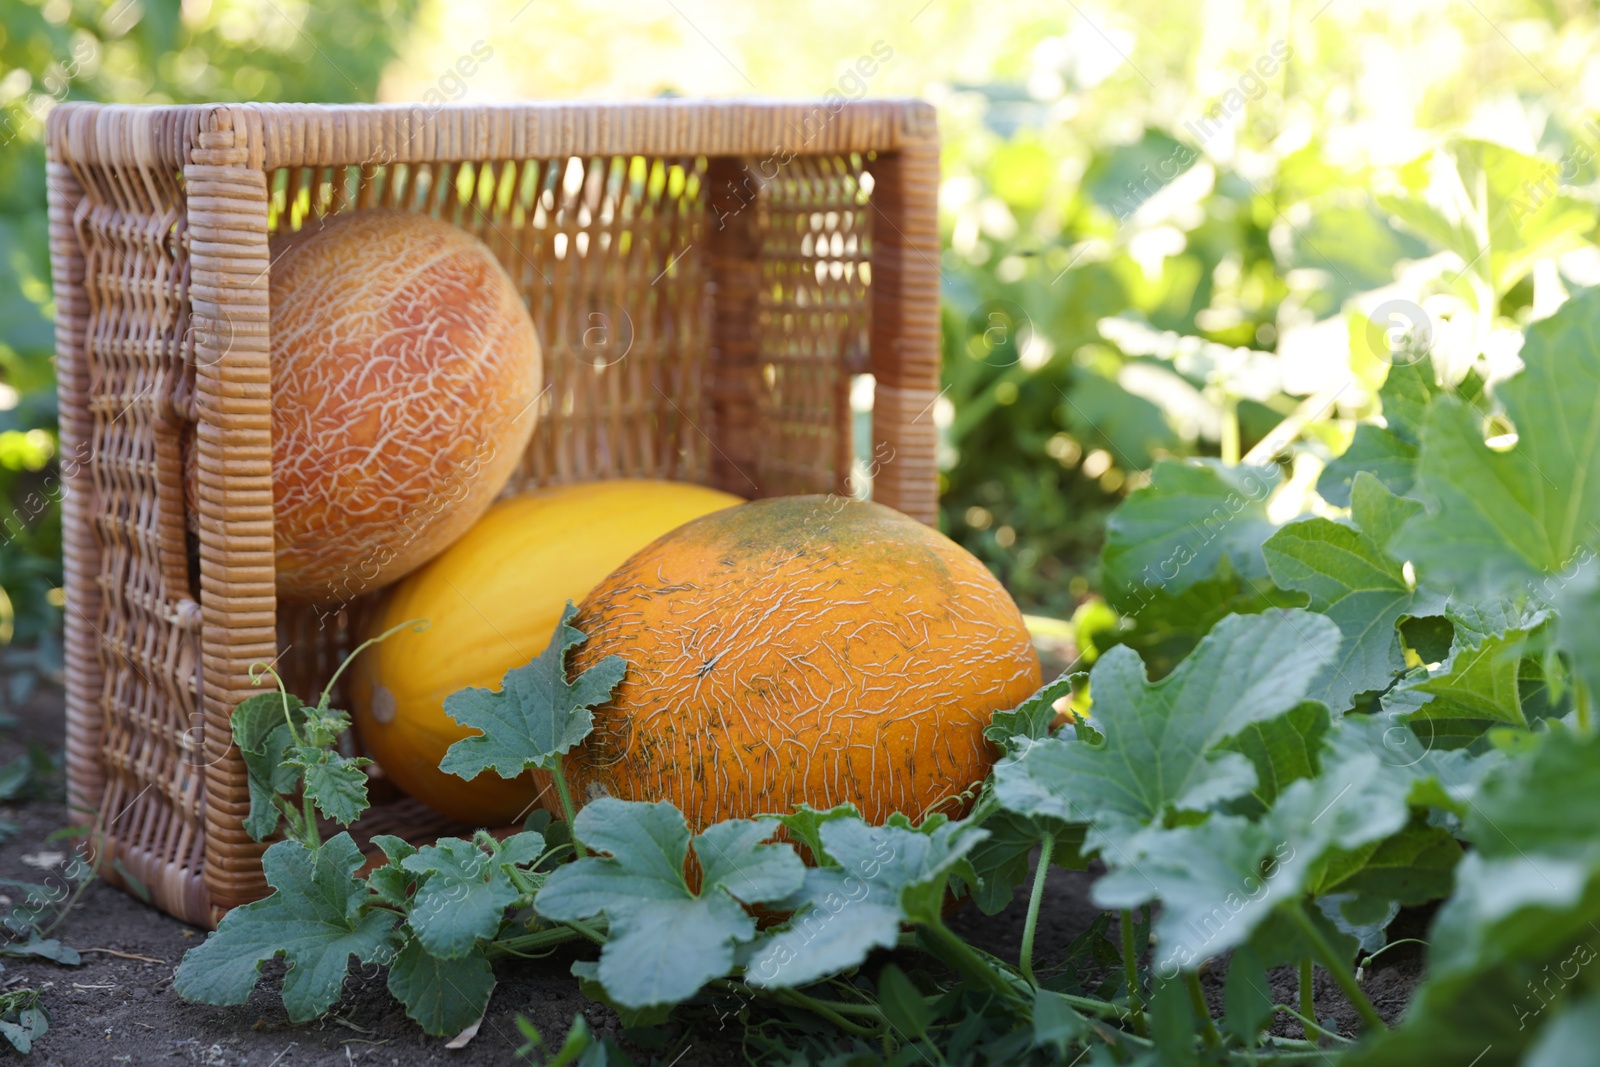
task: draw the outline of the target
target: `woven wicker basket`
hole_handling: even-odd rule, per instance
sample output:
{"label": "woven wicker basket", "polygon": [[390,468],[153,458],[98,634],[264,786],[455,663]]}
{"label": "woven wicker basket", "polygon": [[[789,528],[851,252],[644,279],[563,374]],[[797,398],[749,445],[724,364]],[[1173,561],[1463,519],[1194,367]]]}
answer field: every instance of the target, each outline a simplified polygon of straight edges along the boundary
{"label": "woven wicker basket", "polygon": [[[385,205],[450,219],[485,239],[523,290],[544,345],[547,391],[537,431],[510,489],[622,475],[693,480],[748,496],[847,490],[851,459],[851,376],[874,374],[874,498],[928,522],[936,512],[933,406],[938,388],[937,134],[932,108],[914,101],[811,104],[664,101],[640,104],[467,107],[226,105],[157,108],[67,104],[48,120],[49,221],[55,289],[64,495],[69,803],[92,832],[100,873],[183,920],[210,927],[227,909],[262,896],[261,851],[240,826],[248,805],[245,769],[231,742],[228,714],[253,688],[250,664],[276,660],[290,685],[308,697],[327,678],[360,621],[360,601],[331,619],[274,602],[267,237],[327,213]],[[448,828],[405,797],[391,797],[358,825],[358,837],[389,828],[415,836]],[[193,432],[199,459],[199,521],[186,514],[180,442]]]}

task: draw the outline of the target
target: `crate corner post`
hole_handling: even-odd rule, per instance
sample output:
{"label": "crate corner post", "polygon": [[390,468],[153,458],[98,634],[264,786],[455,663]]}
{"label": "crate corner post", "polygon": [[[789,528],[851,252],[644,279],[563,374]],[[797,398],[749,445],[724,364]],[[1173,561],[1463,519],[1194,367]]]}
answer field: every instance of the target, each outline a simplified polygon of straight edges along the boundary
{"label": "crate corner post", "polygon": [[277,649],[273,543],[272,452],[268,317],[268,195],[260,113],[251,108],[218,106],[200,110],[192,148],[184,167],[192,266],[191,298],[195,338],[200,565],[202,596],[201,668],[204,728],[204,850],[202,906],[213,924],[230,908],[257,898],[266,890],[258,861],[263,848],[247,836],[242,824],[249,807],[247,774],[232,742],[229,717],[234,706],[253,691],[250,665],[274,660]]}
{"label": "crate corner post", "polygon": [[874,499],[931,525],[938,518],[937,434],[934,411],[940,388],[940,250],[937,209],[940,168],[938,132],[930,105],[912,101],[901,108],[898,146],[874,160],[871,342],[870,369],[874,375],[873,436]]}

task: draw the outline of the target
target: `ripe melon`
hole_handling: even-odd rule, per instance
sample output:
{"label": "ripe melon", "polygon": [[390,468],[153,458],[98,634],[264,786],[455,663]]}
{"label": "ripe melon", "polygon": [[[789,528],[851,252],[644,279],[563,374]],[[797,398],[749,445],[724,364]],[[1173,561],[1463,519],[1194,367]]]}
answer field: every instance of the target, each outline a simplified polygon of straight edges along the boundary
{"label": "ripe melon", "polygon": [[1040,686],[1040,664],[1020,614],[1007,592],[977,559],[938,532],[886,506],[811,495],[760,500],[689,522],[633,556],[584,599],[572,624],[589,636],[568,660],[574,674],[615,653],[630,665],[612,700],[595,711],[596,730],[565,761],[576,796],[674,802],[696,829],[722,819],[788,810],[803,801],[820,809],[848,801],[875,823],[898,811],[916,818],[935,808],[958,816],[971,798],[956,799],[986,776],[994,757],[982,734],[994,711],[1018,705]]}
{"label": "ripe melon", "polygon": [[460,726],[442,710],[445,697],[465,687],[499,688],[505,671],[528,663],[544,650],[568,600],[578,601],[635,551],[686,521],[742,502],[737,497],[693,484],[658,481],[616,480],[554,487],[498,502],[475,526],[436,559],[392,589],[369,627],[372,637],[409,619],[428,618],[431,626],[421,634],[405,629],[362,654],[351,667],[353,715],[365,749],[399,787],[447,816],[489,827],[515,821],[533,802],[541,787],[531,775],[508,782],[489,771],[468,782],[437,768],[450,744],[477,732]]}
{"label": "ripe melon", "polygon": [[273,242],[270,282],[274,524],[278,596],[290,602],[340,604],[389,584],[426,562],[471,527],[506,484],[533,431],[541,382],[541,346],[513,281],[482,242],[453,225],[415,213],[381,210],[337,215]]}

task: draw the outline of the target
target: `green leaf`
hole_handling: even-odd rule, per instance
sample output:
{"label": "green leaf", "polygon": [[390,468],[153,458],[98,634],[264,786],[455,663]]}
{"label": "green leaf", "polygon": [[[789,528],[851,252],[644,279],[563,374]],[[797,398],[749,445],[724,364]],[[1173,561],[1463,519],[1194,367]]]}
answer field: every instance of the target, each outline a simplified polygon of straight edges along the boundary
{"label": "green leaf", "polygon": [[363,866],[363,856],[347,832],[338,834],[314,851],[294,841],[279,842],[267,849],[262,862],[267,882],[276,892],[262,900],[231,910],[204,943],[188,951],[177,969],[173,985],[184,1000],[215,1005],[243,1005],[258,981],[261,963],[283,954],[289,960],[281,994],[290,1019],[299,1023],[322,1015],[337,999],[352,956],[363,962],[386,963],[393,950],[392,931],[400,916],[389,910],[365,908],[366,885],[354,875]]}
{"label": "green leaf", "polygon": [[294,742],[294,730],[304,723],[306,706],[298,697],[263,691],[248,698],[235,707],[230,719],[234,740],[246,765],[251,808],[242,825],[254,840],[261,841],[275,833],[282,817],[274,799],[279,795],[292,792],[300,779],[296,769],[283,763]]}
{"label": "green leaf", "polygon": [[1093,902],[1105,908],[1131,908],[1159,899],[1163,906],[1155,925],[1156,949],[1152,958],[1158,974],[1169,977],[1244,943],[1278,906],[1301,899],[1323,858],[1335,849],[1351,851],[1394,834],[1406,825],[1413,772],[1384,764],[1374,753],[1345,739],[1345,719],[1330,730],[1322,756],[1323,774],[1292,783],[1260,821],[1213,813],[1202,823],[1169,829],[1154,827],[1134,834],[1102,853],[1110,871],[1091,888]]}
{"label": "green leaf", "polygon": [[1550,994],[1559,995],[1596,957],[1593,934],[1600,919],[1600,838],[1593,832],[1600,819],[1600,792],[1592,788],[1600,773],[1600,736],[1576,734],[1552,720],[1543,734],[1524,735],[1523,750],[1496,765],[1470,805],[1464,832],[1474,845],[1457,866],[1454,895],[1440,908],[1429,934],[1428,979],[1419,987],[1402,1025],[1350,1056],[1355,1067],[1399,1067],[1420,1062],[1515,1064],[1551,1016]]}
{"label": "green leaf", "polygon": [[1125,648],[1113,648],[1098,660],[1091,674],[1092,722],[1105,738],[1100,745],[1058,737],[1038,741],[996,766],[994,792],[1001,805],[1022,815],[1097,824],[1088,841],[1104,840],[1110,818],[1148,824],[1172,809],[1199,810],[1249,792],[1258,785],[1255,769],[1248,758],[1220,746],[1250,726],[1283,716],[1300,703],[1314,677],[1332,660],[1340,639],[1335,625],[1325,617],[1298,610],[1280,610],[1253,616],[1232,616],[1222,621],[1166,679],[1151,684],[1137,655]]}
{"label": "green leaf", "polygon": [[1198,1022],[1183,982],[1173,980],[1158,980],[1153,983],[1150,1008],[1150,1022],[1151,1036],[1156,1052],[1156,1061],[1163,1067],[1195,1067],[1199,1062],[1195,1041]]}
{"label": "green leaf", "polygon": [[1446,391],[1438,384],[1434,360],[1430,354],[1409,362],[1396,362],[1391,364],[1379,392],[1379,397],[1385,424],[1390,431],[1402,440],[1413,445],[1418,444],[1426,412],[1434,397]]}
{"label": "green leaf", "polygon": [[746,980],[756,986],[796,988],[862,963],[873,948],[894,946],[903,922],[929,922],[938,918],[946,884],[953,873],[976,881],[965,862],[972,848],[986,837],[986,831],[961,823],[945,823],[928,832],[893,826],[872,827],[858,818],[825,821],[820,828],[821,843],[838,865],[805,870],[802,892],[790,900],[797,909],[787,926],[760,944],[746,965]]}
{"label": "green leaf", "polygon": [[0,1019],[0,1035],[18,1052],[25,1055],[31,1052],[33,1044],[50,1029],[48,1016],[37,1004],[37,994],[25,989],[23,993],[32,994],[27,1006],[16,1010],[16,1020]]}
{"label": "green leaf", "polygon": [[1151,483],[1131,494],[1109,517],[1101,569],[1107,600],[1124,615],[1138,613],[1156,594],[1176,595],[1208,578],[1223,576],[1233,588],[1252,583],[1268,584],[1268,575],[1260,546],[1276,528],[1266,514],[1266,503],[1281,478],[1276,468],[1226,467],[1216,460],[1162,460],[1154,466]]}
{"label": "green leaf", "polygon": [[475,842],[448,837],[421,849],[399,862],[403,870],[423,877],[412,899],[408,920],[419,942],[432,955],[445,960],[461,959],[476,951],[479,942],[494,938],[508,908],[523,896],[506,869],[520,860],[530,864],[542,849],[542,838],[537,833],[525,832],[508,839],[493,855]]}
{"label": "green leaf", "polygon": [[1455,869],[1463,854],[1462,847],[1453,834],[1439,826],[1413,825],[1396,835],[1356,850],[1331,857],[1314,891],[1317,895],[1354,894],[1407,906],[1415,906],[1446,897],[1451,891]]}
{"label": "green leaf", "polygon": [[816,809],[807,804],[800,804],[790,813],[771,816],[784,826],[790,838],[802,845],[818,864],[830,862],[821,844],[820,829],[825,822],[843,818],[860,818],[860,812],[853,804],[842,803],[829,809]]}
{"label": "green leaf", "polygon": [[1033,1047],[1051,1050],[1057,1057],[1064,1057],[1071,1047],[1083,1041],[1089,1034],[1088,1021],[1061,994],[1042,988],[1035,991],[1033,1010]]}
{"label": "green leaf", "polygon": [[430,954],[419,940],[410,940],[389,965],[387,988],[405,1007],[407,1015],[427,1033],[437,1036],[455,1035],[484,1016],[495,985],[494,975],[481,947],[457,958],[445,959]]}
{"label": "green leaf", "polygon": [[1528,638],[1550,617],[1545,610],[1522,612],[1504,601],[1472,606],[1453,601],[1446,604],[1446,615],[1456,630],[1450,655],[1437,669],[1404,682],[1401,690],[1428,698],[1412,715],[1412,726],[1422,732],[1478,734],[1492,724],[1527,726],[1518,682]]}
{"label": "green leaf", "polygon": [[1415,468],[1418,451],[1415,443],[1404,439],[1395,431],[1363,423],[1357,427],[1351,443],[1342,455],[1330,462],[1319,477],[1316,490],[1327,502],[1338,507],[1350,507],[1354,480],[1362,472],[1368,473],[1393,493],[1403,496],[1409,494],[1415,486]]}
{"label": "green leaf", "polygon": [[985,728],[984,735],[986,739],[1010,752],[1016,747],[1014,743],[1016,739],[1035,740],[1049,736],[1052,723],[1059,713],[1056,706],[1059,701],[1070,700],[1076,686],[1087,680],[1088,675],[1083,672],[1063,675],[1045,685],[1016,708],[994,712],[990,726]]}
{"label": "green leaf", "polygon": [[369,761],[362,758],[347,758],[329,748],[296,746],[287,759],[290,765],[300,768],[304,775],[304,793],[324,815],[341,825],[350,825],[368,808],[367,776],[363,768]]}
{"label": "green leaf", "polygon": [[1229,962],[1224,987],[1224,1029],[1246,1048],[1256,1047],[1262,1031],[1273,1016],[1275,1003],[1265,968],[1255,950],[1247,943],[1236,948]]}
{"label": "green leaf", "polygon": [[1571,657],[1575,674],[1586,684],[1591,705],[1600,700],[1600,562],[1591,556],[1567,576],[1554,596],[1557,615],[1554,625],[1553,645]]}
{"label": "green leaf", "polygon": [[1338,626],[1341,636],[1338,657],[1330,662],[1308,695],[1338,712],[1352,708],[1361,694],[1387,689],[1406,666],[1397,625],[1405,617],[1436,614],[1443,610],[1443,600],[1430,593],[1413,591],[1399,562],[1388,556],[1383,548],[1406,519],[1422,510],[1421,503],[1390,494],[1370,473],[1357,474],[1351,500],[1358,529],[1321,518],[1310,518],[1283,526],[1264,544],[1264,554],[1274,581],[1282,587],[1308,593],[1310,609],[1328,617]]}
{"label": "green leaf", "polygon": [[1085,828],[1082,824],[1067,824],[1057,820],[1029,818],[1001,808],[990,789],[981,794],[966,822],[982,827],[989,834],[969,851],[968,862],[978,881],[965,885],[969,894],[984,915],[995,915],[1012,903],[1014,888],[1030,878],[1032,852],[1041,845],[1045,832],[1054,836],[1053,865],[1082,870],[1088,863],[1080,854]]}
{"label": "green leaf", "polygon": [[472,687],[446,697],[443,709],[460,724],[483,732],[452,744],[440,764],[441,770],[471,780],[488,768],[505,778],[514,778],[529,768],[550,769],[554,760],[580,742],[592,729],[592,708],[606,701],[623,677],[627,666],[620,656],[607,656],[569,684],[565,664],[567,652],[587,639],[583,633],[568,624],[577,611],[569,601],[550,643],[537,659],[505,674],[500,692]]}
{"label": "green leaf", "polygon": [[1222,750],[1238,752],[1250,760],[1256,771],[1257,784],[1251,793],[1255,803],[1245,805],[1253,814],[1268,809],[1290,782],[1316,775],[1318,768],[1318,753],[1330,722],[1328,709],[1318,702],[1303,702],[1278,718],[1252,724],[1218,746]]}
{"label": "green leaf", "polygon": [[417,877],[404,869],[400,864],[404,859],[416,853],[417,849],[398,837],[380,834],[372,837],[372,843],[380,848],[390,862],[371,872],[367,879],[369,889],[378,901],[396,908],[405,909],[410,907],[410,898],[417,882]]}
{"label": "green leaf", "polygon": [[889,1024],[898,1032],[897,1036],[913,1039],[924,1037],[933,1020],[932,1012],[918,989],[898,966],[890,962],[880,971],[877,981],[878,1004]]}
{"label": "green leaf", "polygon": [[1431,504],[1429,512],[1410,521],[1399,539],[1397,550],[1414,561],[1419,576],[1460,596],[1481,598],[1518,593],[1565,567],[1600,535],[1600,289],[1580,290],[1552,316],[1528,326],[1521,354],[1525,369],[1499,386],[1498,394],[1518,433],[1513,449],[1497,453],[1485,445],[1476,412],[1449,396],[1433,402],[1424,425],[1418,470],[1421,487]]}
{"label": "green leaf", "polygon": [[0,947],[0,955],[15,957],[33,957],[47,959],[67,966],[79,966],[82,961],[79,952],[55,938],[42,939],[34,932],[30,932],[29,937],[21,943],[7,943]]}
{"label": "green leaf", "polygon": [[692,840],[703,873],[699,894],[691,890],[683,875],[691,838],[683,815],[669,803],[648,804],[601,797],[578,812],[575,829],[580,840],[603,855],[583,857],[550,873],[535,901],[538,911],[555,920],[581,920],[605,913],[611,934],[601,954],[598,977],[609,995],[624,1006],[636,1008],[686,1001],[711,979],[727,974],[734,966],[734,947],[756,937],[755,923],[741,905],[782,899],[800,888],[806,869],[790,846],[761,844],[777,830],[777,822],[738,820],[719,823]]}
{"label": "green leaf", "polygon": [[1600,1047],[1600,992],[1590,991],[1553,1019],[1544,1027],[1523,1061],[1524,1067],[1569,1067],[1592,1060],[1595,1050]]}

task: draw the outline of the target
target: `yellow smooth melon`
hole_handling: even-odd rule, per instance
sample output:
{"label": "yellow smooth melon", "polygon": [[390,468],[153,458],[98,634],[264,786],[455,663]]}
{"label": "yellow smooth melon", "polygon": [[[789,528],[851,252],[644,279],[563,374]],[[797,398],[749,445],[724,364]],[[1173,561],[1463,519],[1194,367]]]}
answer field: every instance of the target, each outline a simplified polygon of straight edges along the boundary
{"label": "yellow smooth melon", "polygon": [[467,533],[426,566],[395,586],[368,629],[371,637],[410,619],[427,618],[431,625],[419,634],[407,628],[363,653],[352,667],[353,714],[365,749],[400,788],[446,816],[488,827],[521,820],[544,784],[532,775],[509,781],[487,771],[470,782],[441,772],[437,767],[449,745],[477,732],[457,724],[442,710],[445,697],[468,686],[498,690],[505,671],[527,664],[545,649],[568,600],[578,602],[630,556],[687,521],[741,503],[738,497],[685,482],[614,480],[548,488],[497,503]]}

